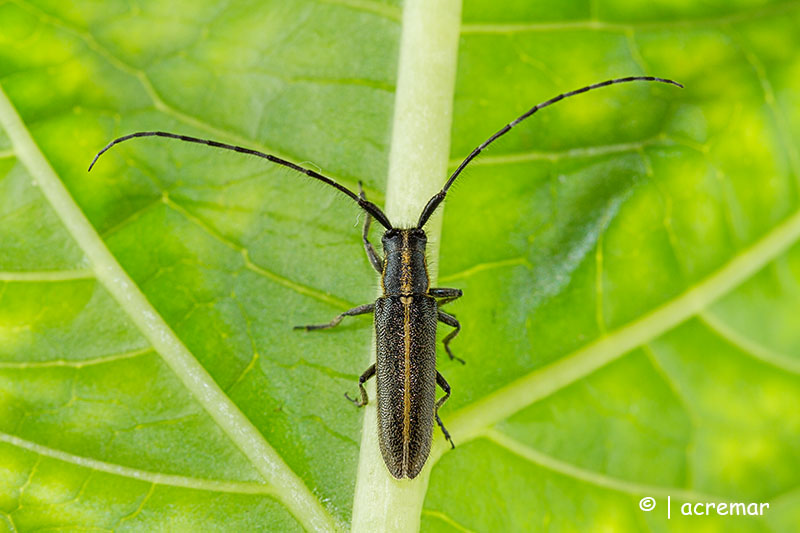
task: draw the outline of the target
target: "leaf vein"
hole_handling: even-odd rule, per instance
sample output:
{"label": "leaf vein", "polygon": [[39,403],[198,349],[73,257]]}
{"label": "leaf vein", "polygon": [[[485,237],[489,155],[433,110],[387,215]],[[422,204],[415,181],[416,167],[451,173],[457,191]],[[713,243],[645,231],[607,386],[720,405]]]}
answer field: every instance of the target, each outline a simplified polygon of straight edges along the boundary
{"label": "leaf vein", "polygon": [[726,342],[761,362],[766,363],[783,371],[800,375],[800,358],[794,358],[788,355],[778,352],[759,343],[738,332],[718,316],[708,309],[698,314],[698,318],[712,331],[719,337]]}
{"label": "leaf vein", "polygon": [[[637,151],[649,146],[671,146],[678,144],[662,133],[648,139],[632,142],[579,147],[555,151],[523,151],[499,155],[483,154],[471,162],[471,166],[478,166],[512,164],[536,161],[556,162],[564,159],[583,158]],[[454,168],[464,159],[453,159],[449,161],[449,167]]]}
{"label": "leaf vein", "polygon": [[6,520],[9,525],[11,531],[15,533],[18,531],[14,522],[13,521],[12,517],[8,513],[1,511],[0,512],[0,517],[1,517],[5,520]]}
{"label": "leaf vein", "polygon": [[[14,0],[15,4],[21,7],[44,22],[71,34],[85,42],[86,46],[119,70],[137,79],[156,110],[181,122],[210,134],[219,140],[223,140],[271,154],[289,160],[298,160],[303,158],[297,158],[268,147],[260,142],[237,133],[229,131],[204,121],[197,117],[176,108],[166,102],[159,94],[146,72],[124,62],[96,40],[93,35],[81,29],[75,28],[58,18],[23,0]],[[357,188],[357,184],[353,181],[326,171],[326,175],[347,186],[352,189]]]}
{"label": "leaf vein", "polygon": [[56,282],[95,279],[94,273],[90,270],[64,270],[60,271],[34,271],[20,272],[8,271],[0,272],[0,282]]}
{"label": "leaf vein", "polygon": [[428,509],[423,509],[422,514],[435,518],[442,521],[456,529],[461,532],[468,533],[473,533],[473,530],[469,529],[462,525],[445,513]]}
{"label": "leaf vein", "polygon": [[45,457],[91,470],[142,481],[158,485],[171,486],[203,491],[248,494],[261,494],[271,496],[277,496],[278,491],[270,485],[252,482],[231,481],[207,479],[153,472],[137,469],[113,463],[106,462],[91,458],[72,454],[64,451],[52,448],[5,433],[0,432],[0,441],[34,453],[40,458]]}
{"label": "leaf vein", "polygon": [[484,271],[497,269],[516,266],[522,266],[530,270],[533,267],[527,259],[523,257],[512,258],[475,264],[469,268],[459,272],[440,277],[438,281],[445,283],[457,280],[471,277],[479,273]]}
{"label": "leaf vein", "polygon": [[[689,287],[681,294],[639,318],[601,337],[559,360],[537,369],[488,395],[482,399],[459,410],[450,417],[451,433],[464,442],[476,437],[486,428],[565,387],[582,379],[633,349],[663,334],[701,311],[720,297],[743,282],[784,252],[800,238],[800,210],[750,246],[745,248],[714,272],[694,285]],[[435,461],[444,453],[445,447],[441,441],[436,441],[432,454]]]}
{"label": "leaf vein", "polygon": [[104,240],[108,238],[143,216],[150,210],[162,203],[163,203],[163,198],[160,196],[154,198],[154,199],[139,207],[112,226],[104,230],[101,234],[101,236]]}
{"label": "leaf vein", "polygon": [[153,347],[148,347],[127,352],[102,356],[90,359],[72,360],[59,359],[43,361],[28,361],[20,362],[14,361],[0,362],[0,369],[10,368],[11,369],[35,369],[51,367],[66,367],[79,369],[86,366],[90,366],[134,358],[149,353],[153,352]]}
{"label": "leaf vein", "polygon": [[701,426],[700,418],[682,390],[674,378],[668,373],[659,360],[651,344],[644,344],[642,347],[645,354],[654,370],[663,382],[670,390],[678,401],[689,420],[691,428],[691,435],[686,445],[685,452],[686,459],[685,482],[685,486],[692,487],[694,483],[694,473],[695,469],[693,461],[694,457],[695,441],[697,436],[698,430]]}
{"label": "leaf vein", "polygon": [[120,265],[57,175],[31,136],[5,92],[0,85],[0,121],[21,161],[40,186],[42,192],[77,244],[84,251],[99,280],[128,315],[192,395],[203,407],[233,443],[240,449],[267,482],[282,489],[277,497],[297,519],[308,529],[329,531],[336,528],[333,518],[298,476],[288,466],[262,434],[224,392],[147,299],[141,290]]}
{"label": "leaf vein", "polygon": [[765,102],[770,111],[777,126],[778,132],[784,149],[787,153],[791,168],[796,180],[800,180],[800,155],[790,133],[790,127],[786,122],[784,114],[779,108],[772,85],[768,78],[764,64],[759,60],[758,56],[749,49],[747,47],[737,32],[731,30],[732,38],[742,52],[747,62],[753,70],[758,80],[764,96]]}
{"label": "leaf vein", "polygon": [[165,196],[165,204],[216,240],[240,254],[246,268],[276,283],[292,290],[302,295],[311,297],[329,305],[345,309],[352,308],[354,304],[318,290],[293,281],[254,263],[250,258],[249,249],[221,234],[212,228],[199,217],[195,215],[169,197]]}
{"label": "leaf vein", "polygon": [[140,514],[143,508],[146,503],[150,498],[155,490],[156,486],[156,483],[150,483],[148,490],[135,509],[130,513],[121,517],[117,522],[113,530],[121,526],[123,522],[131,520],[135,518],[139,514]]}
{"label": "leaf vein", "polygon": [[630,23],[623,23],[609,22],[592,19],[561,22],[543,23],[467,23],[462,25],[462,34],[508,34],[530,32],[539,32],[585,30],[617,32],[694,28],[701,28],[726,25],[779,15],[796,9],[800,4],[797,0],[754,9],[743,10],[733,14],[713,17],[690,19],[678,19],[666,21],[650,21]]}
{"label": "leaf vein", "polygon": [[382,16],[388,19],[399,22],[402,17],[400,10],[395,7],[368,0],[318,0],[322,3],[341,6]]}
{"label": "leaf vein", "polygon": [[631,495],[643,495],[664,497],[669,496],[679,499],[689,501],[715,502],[722,501],[723,497],[698,492],[677,487],[668,487],[644,484],[626,480],[598,472],[585,469],[548,455],[528,446],[513,438],[496,430],[487,430],[481,436],[491,442],[532,463],[557,473],[600,487]]}

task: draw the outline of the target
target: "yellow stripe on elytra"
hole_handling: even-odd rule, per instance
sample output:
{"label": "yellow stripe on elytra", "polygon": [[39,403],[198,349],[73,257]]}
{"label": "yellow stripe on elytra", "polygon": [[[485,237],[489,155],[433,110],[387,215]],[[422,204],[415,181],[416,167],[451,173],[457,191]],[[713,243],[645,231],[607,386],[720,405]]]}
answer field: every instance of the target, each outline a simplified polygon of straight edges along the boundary
{"label": "yellow stripe on elytra", "polygon": [[402,465],[403,473],[407,474],[409,463],[410,421],[410,412],[411,406],[410,397],[411,389],[410,362],[411,339],[410,322],[410,309],[413,297],[401,297],[400,300],[404,308],[404,387],[403,392],[404,404],[403,427],[403,460]]}

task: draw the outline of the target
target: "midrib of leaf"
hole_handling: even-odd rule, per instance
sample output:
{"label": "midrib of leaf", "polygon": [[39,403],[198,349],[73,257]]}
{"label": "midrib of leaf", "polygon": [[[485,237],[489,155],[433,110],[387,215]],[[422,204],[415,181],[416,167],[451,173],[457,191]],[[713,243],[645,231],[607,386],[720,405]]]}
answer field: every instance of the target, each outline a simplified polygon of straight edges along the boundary
{"label": "midrib of leaf", "polygon": [[116,260],[56,174],[36,144],[0,85],[0,122],[11,141],[15,152],[66,228],[87,257],[98,280],[119,304],[190,392],[275,491],[277,497],[307,530],[330,531],[337,528],[334,520],[296,474],[290,469],[257,429],[225,394],[148,301],[141,291]]}
{"label": "midrib of leaf", "polygon": [[[461,16],[461,0],[406,0],[403,7],[402,29],[386,198],[386,213],[395,227],[413,227],[425,203],[443,186],[448,166],[453,99]],[[352,519],[352,532],[371,532],[417,531],[430,470],[429,464],[415,480],[395,480],[384,465],[378,446],[374,383],[368,390],[372,401],[365,409]],[[428,258],[437,258],[441,225],[441,207],[439,213],[425,227],[429,237]],[[374,347],[367,359],[371,363],[375,357]],[[436,273],[431,272],[431,281],[435,281]]]}

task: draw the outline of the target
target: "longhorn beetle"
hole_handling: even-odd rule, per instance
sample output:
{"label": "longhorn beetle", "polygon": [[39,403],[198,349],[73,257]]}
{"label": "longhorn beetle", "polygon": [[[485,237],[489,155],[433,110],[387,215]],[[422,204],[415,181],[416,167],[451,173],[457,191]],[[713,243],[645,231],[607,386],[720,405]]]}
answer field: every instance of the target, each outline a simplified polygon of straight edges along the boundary
{"label": "longhorn beetle", "polygon": [[[333,328],[345,317],[374,313],[377,359],[359,378],[360,399],[347,398],[360,408],[369,402],[364,382],[377,375],[377,392],[379,444],[385,464],[395,478],[414,478],[419,474],[429,454],[432,440],[432,426],[434,418],[447,440],[454,445],[438,414],[439,407],[449,398],[451,389],[444,377],[436,369],[435,352],[437,321],[456,328],[443,338],[443,345],[450,359],[462,360],[453,355],[449,344],[460,330],[460,325],[454,316],[441,310],[442,306],[462,296],[460,288],[430,288],[425,254],[427,239],[423,228],[463,169],[489,145],[512,128],[541,109],[568,97],[613,84],[640,81],[668,83],[683,88],[681,84],[668,79],[646,76],[632,76],[608,80],[558,95],[533,107],[499,130],[472,151],[449,177],[442,189],[429,200],[423,209],[414,228],[395,228],[381,209],[367,199],[359,182],[359,194],[317,172],[272,155],[239,146],[161,131],[136,132],[113,140],[99,152],[89,166],[89,171],[101,155],[115,145],[133,138],[154,136],[180,140],[253,155],[292,169],[331,186],[348,196],[366,212],[362,240],[369,262],[380,275],[383,294],[375,302],[359,306],[342,313],[326,324],[301,326],[295,328],[309,331]],[[384,256],[380,257],[367,237],[372,217],[386,229],[382,237]],[[435,395],[436,384],[444,390],[444,395],[437,401]]]}

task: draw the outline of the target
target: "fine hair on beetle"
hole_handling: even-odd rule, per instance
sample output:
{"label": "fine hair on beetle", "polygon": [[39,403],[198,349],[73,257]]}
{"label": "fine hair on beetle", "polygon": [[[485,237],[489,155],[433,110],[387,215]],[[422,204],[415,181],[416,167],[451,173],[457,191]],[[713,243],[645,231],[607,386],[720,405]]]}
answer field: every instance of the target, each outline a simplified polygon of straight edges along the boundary
{"label": "fine hair on beetle", "polygon": [[[89,166],[90,171],[100,156],[117,144],[138,137],[164,137],[252,155],[289,168],[328,185],[351,198],[366,214],[362,231],[362,242],[371,266],[379,273],[382,294],[375,302],[364,304],[343,312],[327,323],[295,327],[309,331],[334,328],[346,317],[373,313],[376,339],[376,361],[359,378],[360,399],[347,398],[360,408],[369,402],[364,382],[376,376],[377,407],[379,447],[388,470],[395,478],[415,478],[422,469],[430,452],[434,420],[452,447],[454,443],[437,413],[450,394],[450,386],[436,368],[436,331],[438,321],[454,328],[443,339],[444,349],[451,360],[464,361],[454,355],[449,345],[462,328],[455,317],[440,308],[461,297],[462,291],[456,288],[431,287],[426,256],[427,237],[423,228],[442,202],[458,176],[484,149],[515,126],[541,109],[578,94],[615,84],[631,82],[658,82],[683,87],[680,83],[669,79],[649,76],[632,76],[612,79],[560,94],[532,107],[496,132],[470,152],[449,177],[440,191],[433,195],[422,209],[415,226],[408,228],[395,227],[379,207],[367,199],[360,182],[358,194],[317,171],[270,154],[240,146],[184,135],[160,131],[139,131],[115,139],[98,152]],[[386,229],[382,237],[383,256],[379,255],[369,240],[369,229],[373,219]],[[444,395],[436,400],[436,385],[444,390]]]}

